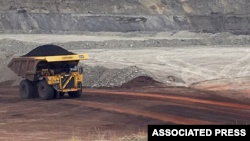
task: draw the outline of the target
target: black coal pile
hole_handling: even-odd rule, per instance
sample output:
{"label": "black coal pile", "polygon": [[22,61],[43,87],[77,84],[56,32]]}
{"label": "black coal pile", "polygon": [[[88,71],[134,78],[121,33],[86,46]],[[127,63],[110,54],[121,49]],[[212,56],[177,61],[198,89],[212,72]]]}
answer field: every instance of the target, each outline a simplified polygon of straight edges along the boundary
{"label": "black coal pile", "polygon": [[36,48],[32,50],[28,53],[22,56],[23,57],[39,56],[50,56],[65,55],[71,55],[76,54],[68,51],[69,50],[67,50],[59,46],[51,44],[47,44],[49,45],[45,45],[39,46]]}

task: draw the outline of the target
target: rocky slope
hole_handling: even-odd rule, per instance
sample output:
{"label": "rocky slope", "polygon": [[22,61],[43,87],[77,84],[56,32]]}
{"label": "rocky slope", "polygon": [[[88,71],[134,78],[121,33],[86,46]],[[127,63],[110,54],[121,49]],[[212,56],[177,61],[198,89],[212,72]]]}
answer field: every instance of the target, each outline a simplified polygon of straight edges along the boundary
{"label": "rocky slope", "polygon": [[91,32],[109,31],[114,32],[128,32],[135,31],[146,32],[175,31],[186,30],[198,32],[209,32],[213,33],[222,32],[229,32],[237,34],[250,34],[249,17],[249,12],[248,8],[250,4],[247,0],[240,0],[236,1],[232,0],[218,0],[214,1],[200,0],[153,0],[98,0],[42,0],[0,0],[0,17],[0,32],[5,33],[80,33],[88,31]]}
{"label": "rocky slope", "polygon": [[213,0],[209,1],[205,0],[147,0],[0,0],[0,11],[8,11],[23,8],[29,13],[76,13],[85,14],[89,13],[98,14],[130,14],[134,15],[139,14],[148,15],[148,14],[179,15],[183,15],[187,14],[198,15],[206,15],[212,12],[214,13],[231,14],[250,14],[249,8],[250,4],[248,0]]}

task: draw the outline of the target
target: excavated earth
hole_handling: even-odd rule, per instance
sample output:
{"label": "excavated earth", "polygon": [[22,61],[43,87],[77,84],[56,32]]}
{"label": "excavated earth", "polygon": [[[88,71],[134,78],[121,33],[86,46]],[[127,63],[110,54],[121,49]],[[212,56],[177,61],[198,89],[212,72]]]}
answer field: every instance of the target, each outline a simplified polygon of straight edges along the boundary
{"label": "excavated earth", "polygon": [[[118,140],[147,140],[147,124],[249,124],[250,110],[249,72],[249,54],[248,35],[238,36],[229,33],[213,34],[201,34],[186,32],[180,32],[175,34],[163,33],[157,35],[147,34],[127,37],[122,34],[118,37],[110,33],[99,35],[68,35],[52,35],[33,35],[31,39],[29,35],[18,35],[14,36],[0,35],[1,41],[1,49],[0,104],[0,140],[18,140],[22,141],[45,140],[66,140],[84,140],[88,141],[109,139]],[[13,57],[20,56],[45,55],[42,53],[49,53],[53,56],[53,47],[58,48],[58,44],[63,53],[89,53],[90,59],[79,62],[84,69],[83,89],[84,95],[77,99],[71,99],[66,95],[58,99],[46,101],[37,98],[27,100],[21,99],[18,93],[18,86],[21,78],[8,69],[7,65]],[[161,37],[168,37],[168,41],[177,40],[189,40],[198,41],[208,37],[218,37],[216,45],[189,45],[166,46],[156,39]],[[95,49],[95,45],[108,42],[118,43],[121,41],[133,39],[142,43],[141,39],[158,43],[158,47],[149,46],[139,47],[135,46],[131,47],[131,42],[114,47]],[[230,44],[229,39],[236,39],[246,44],[238,45]],[[75,42],[66,42],[75,36]],[[89,41],[81,39],[85,36]],[[48,52],[42,52],[48,47]],[[132,36],[136,33],[128,33]],[[44,42],[48,45],[43,46]],[[84,43],[89,47],[83,46]]]}
{"label": "excavated earth", "polygon": [[[218,0],[214,1],[200,0],[103,0],[19,0],[0,0],[0,119],[0,140],[41,141],[58,141],[81,140],[87,141],[100,140],[119,140],[124,141],[147,140],[147,124],[242,124],[246,125],[250,123],[250,78],[250,65],[249,4],[248,0]],[[10,70],[7,66],[13,57],[24,56],[35,56],[73,54],[88,53],[90,58],[79,63],[84,68],[83,73],[83,96],[76,99],[69,98],[67,94],[60,98],[47,101],[39,99],[21,99],[18,93],[19,82],[23,79]]]}

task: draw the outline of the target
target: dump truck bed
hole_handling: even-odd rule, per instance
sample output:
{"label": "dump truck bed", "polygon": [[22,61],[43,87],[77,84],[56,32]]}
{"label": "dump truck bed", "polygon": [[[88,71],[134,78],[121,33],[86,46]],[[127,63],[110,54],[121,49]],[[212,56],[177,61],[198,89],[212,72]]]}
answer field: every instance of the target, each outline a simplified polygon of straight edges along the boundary
{"label": "dump truck bed", "polygon": [[73,61],[78,63],[78,61],[83,60],[87,60],[88,58],[88,54],[77,54],[73,55],[69,55],[51,56],[43,56],[25,57],[16,57],[11,60],[8,65],[9,68],[19,76],[28,79],[32,81],[34,80],[34,75],[36,74],[37,68],[38,63],[43,62],[73,62]]}

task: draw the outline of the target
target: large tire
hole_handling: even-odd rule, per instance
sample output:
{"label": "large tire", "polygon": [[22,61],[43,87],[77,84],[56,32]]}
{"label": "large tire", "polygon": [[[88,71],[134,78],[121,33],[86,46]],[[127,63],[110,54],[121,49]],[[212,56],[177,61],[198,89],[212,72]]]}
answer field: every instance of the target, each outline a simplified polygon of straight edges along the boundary
{"label": "large tire", "polygon": [[[59,92],[59,98],[62,97],[63,97],[65,93],[63,92]],[[54,98],[58,98],[57,96],[57,92],[58,91],[54,90],[54,95],[53,96]]]}
{"label": "large tire", "polygon": [[43,80],[39,82],[38,85],[38,93],[40,98],[44,100],[48,100],[53,99],[54,93],[54,88],[51,86],[47,84],[46,80]]}
{"label": "large tire", "polygon": [[26,79],[24,81],[23,79],[20,83],[19,87],[19,91],[21,98],[26,99],[34,98],[36,93],[36,88],[32,82]]}
{"label": "large tire", "polygon": [[82,85],[81,83],[80,86],[80,90],[71,92],[68,92],[69,97],[74,98],[76,98],[81,97],[82,93],[82,88],[83,90]]}
{"label": "large tire", "polygon": [[78,90],[80,91],[68,92],[69,97],[74,98],[76,98],[81,97],[82,93],[82,90]]}

